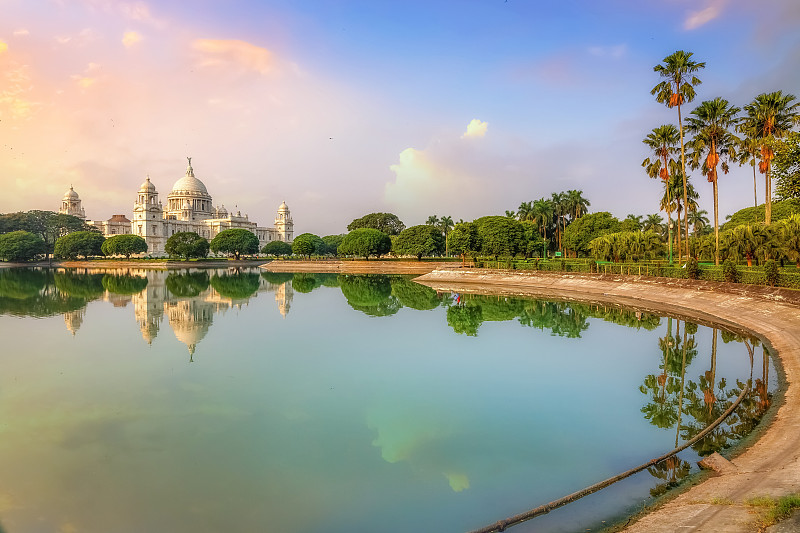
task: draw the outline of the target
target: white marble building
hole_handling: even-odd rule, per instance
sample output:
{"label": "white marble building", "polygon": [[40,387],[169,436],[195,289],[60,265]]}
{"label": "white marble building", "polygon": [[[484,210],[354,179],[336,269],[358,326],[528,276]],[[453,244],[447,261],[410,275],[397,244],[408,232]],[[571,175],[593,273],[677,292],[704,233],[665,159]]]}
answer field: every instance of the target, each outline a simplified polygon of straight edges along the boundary
{"label": "white marble building", "polygon": [[[115,215],[107,220],[95,220],[86,222],[99,228],[106,237],[121,234],[137,234],[147,241],[149,255],[164,255],[164,248],[168,237],[179,232],[194,232],[209,240],[225,229],[244,228],[254,233],[259,238],[259,247],[276,240],[292,243],[293,237],[293,221],[288,207],[285,202],[279,206],[273,227],[263,227],[250,220],[247,214],[229,212],[223,205],[215,207],[204,183],[195,177],[190,158],[185,175],[176,182],[168,195],[166,208],[159,199],[157,189],[148,176],[139,189],[133,209],[133,219],[129,220],[123,215]],[[71,186],[63,198],[59,212],[85,218],[85,213],[78,195]]]}

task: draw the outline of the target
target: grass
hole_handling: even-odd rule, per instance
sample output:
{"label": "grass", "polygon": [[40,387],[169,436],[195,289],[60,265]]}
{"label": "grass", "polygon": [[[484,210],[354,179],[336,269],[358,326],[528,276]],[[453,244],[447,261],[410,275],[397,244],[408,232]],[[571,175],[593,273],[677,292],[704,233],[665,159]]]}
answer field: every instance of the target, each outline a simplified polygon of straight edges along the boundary
{"label": "grass", "polygon": [[753,498],[747,501],[748,505],[758,509],[758,516],[757,523],[759,532],[763,531],[768,527],[788,517],[796,509],[800,509],[800,494],[791,494],[778,498],[764,496]]}
{"label": "grass", "polygon": [[723,497],[715,497],[710,500],[710,504],[715,505],[725,505],[729,506],[734,504],[733,500],[729,498]]}

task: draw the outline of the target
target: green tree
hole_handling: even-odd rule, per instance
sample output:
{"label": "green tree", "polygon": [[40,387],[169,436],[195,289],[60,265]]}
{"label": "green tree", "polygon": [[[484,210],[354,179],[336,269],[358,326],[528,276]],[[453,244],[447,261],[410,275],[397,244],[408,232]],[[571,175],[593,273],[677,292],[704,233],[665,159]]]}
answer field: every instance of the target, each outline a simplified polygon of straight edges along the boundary
{"label": "green tree", "polygon": [[474,220],[477,230],[477,236],[480,253],[497,257],[502,256],[512,256],[518,253],[523,247],[524,242],[523,238],[524,234],[522,225],[518,221],[501,216],[488,216]]}
{"label": "green tree", "polygon": [[[728,161],[736,161],[736,148],[741,141],[730,132],[738,124],[736,116],[741,110],[722,98],[716,98],[701,103],[698,107],[693,110],[687,120],[687,130],[694,135],[690,145],[690,164],[693,169],[700,168],[712,184],[714,212],[714,229],[716,245],[719,248],[718,182],[718,165],[725,173],[729,172]],[[719,256],[715,253],[715,265],[719,265]]]}
{"label": "green tree", "polygon": [[640,215],[629,214],[621,223],[621,231],[627,231],[634,232],[642,230],[642,216]]}
{"label": "green tree", "polygon": [[204,238],[194,232],[178,232],[169,237],[165,245],[165,252],[171,257],[181,257],[185,260],[192,258],[202,258],[207,256],[210,248],[209,242]]}
{"label": "green tree", "polygon": [[[681,153],[681,174],[683,181],[683,204],[687,206],[689,202],[688,195],[683,128],[683,121],[681,113],[681,106],[685,103],[691,102],[695,96],[695,86],[703,83],[694,74],[705,67],[705,63],[692,60],[693,52],[677,51],[663,59],[663,64],[656,65],[653,69],[663,80],[650,91],[656,98],[657,102],[665,104],[669,109],[677,106]],[[689,256],[688,244],[689,238],[688,219],[684,223],[686,246],[686,258]]]}
{"label": "green tree", "polygon": [[752,266],[752,261],[756,258],[770,237],[767,232],[765,223],[757,223],[755,224],[738,226],[730,230],[723,232],[720,239],[720,247],[725,256],[734,258],[738,260],[743,258],[747,260],[748,267]]}
{"label": "green tree", "polygon": [[645,219],[642,224],[642,229],[645,231],[653,231],[660,234],[663,233],[663,218],[657,213],[653,214],[647,215]]}
{"label": "green tree", "polygon": [[291,281],[292,287],[297,293],[309,293],[322,285],[322,278],[315,274],[309,273],[295,273]]}
{"label": "green tree", "polygon": [[54,275],[54,284],[58,290],[70,296],[91,300],[98,298],[104,294],[106,290],[102,282],[104,274],[79,274],[69,270],[62,272],[56,272]]}
{"label": "green tree", "polygon": [[149,279],[145,276],[135,276],[127,274],[120,275],[112,274],[105,274],[102,279],[102,285],[108,292],[116,294],[127,295],[137,294],[143,291],[146,287]]}
{"label": "green tree", "polygon": [[397,235],[406,227],[397,216],[391,213],[372,213],[354,220],[347,226],[348,231],[352,232],[353,230],[358,229],[370,228],[378,230],[388,235]]}
{"label": "green tree", "polygon": [[800,122],[798,111],[800,104],[792,94],[784,94],[780,91],[769,93],[763,93],[759,95],[750,103],[744,106],[746,114],[741,123],[741,130],[749,137],[757,140],[761,147],[761,161],[759,165],[759,171],[765,175],[765,223],[770,224],[772,220],[772,199],[771,166],[774,153],[772,146],[775,139],[780,139],[786,136],[794,126]]}
{"label": "green tree", "polygon": [[[751,224],[764,221],[765,215],[765,205],[762,204],[756,207],[743,208],[729,216],[727,222],[722,226],[721,230],[726,230],[744,224]],[[772,203],[771,221],[776,222],[790,217],[796,214],[800,214],[800,199],[789,199],[787,200],[776,201]]]}
{"label": "green tree", "polygon": [[590,250],[589,243],[596,238],[606,234],[613,233],[621,231],[621,224],[619,220],[608,212],[598,212],[586,215],[569,225],[565,231],[564,238],[565,244],[568,249],[573,250],[577,254],[585,256],[589,254]]}
{"label": "green tree", "polygon": [[18,230],[3,234],[0,234],[0,259],[13,262],[24,261],[29,261],[45,253],[46,249],[45,243],[39,236],[27,231]]}
{"label": "green tree", "polygon": [[232,228],[221,231],[213,238],[209,244],[210,251],[216,254],[221,253],[228,255],[233,255],[234,260],[239,260],[241,255],[249,255],[258,253],[259,249],[259,242],[257,236],[250,231],[243,228]]}
{"label": "green tree", "polygon": [[454,226],[454,222],[451,216],[442,216],[439,221],[438,228],[442,231],[444,239],[445,247],[445,254],[449,257],[449,250],[447,247],[447,237],[450,232]]}
{"label": "green tree", "polygon": [[552,201],[544,198],[537,200],[535,200],[532,205],[532,214],[530,219],[537,223],[539,225],[542,237],[547,241],[547,229],[554,217],[555,209]]}
{"label": "green tree", "polygon": [[782,221],[780,225],[780,239],[783,245],[783,253],[791,260],[795,261],[797,268],[800,269],[800,215],[795,215]]}
{"label": "green tree", "polygon": [[706,227],[708,227],[710,221],[707,216],[707,210],[696,210],[689,213],[689,222],[693,229],[693,233],[696,238],[698,233],[703,234]]}
{"label": "green tree", "polygon": [[260,277],[257,273],[243,272],[238,272],[232,274],[226,273],[215,275],[210,278],[210,284],[221,296],[235,300],[247,299],[259,289],[260,283]]}
{"label": "green tree", "polygon": [[441,231],[435,225],[423,225],[413,226],[405,229],[397,236],[392,245],[392,251],[397,255],[409,255],[416,256],[419,261],[424,256],[441,255],[445,249],[445,241]]}
{"label": "green tree", "polygon": [[477,225],[471,222],[459,222],[450,233],[447,240],[447,245],[450,251],[457,254],[462,257],[468,254],[477,252],[478,248],[478,242]]}
{"label": "green tree", "polygon": [[322,237],[322,239],[325,244],[325,255],[329,255],[336,256],[338,253],[338,248],[344,238],[345,234],[341,234],[337,235],[330,235]]}
{"label": "green tree", "polygon": [[790,132],[785,140],[777,143],[777,147],[775,151],[774,166],[774,173],[776,184],[775,190],[777,198],[781,200],[796,198],[800,198],[800,133],[796,132]]}
{"label": "green tree", "polygon": [[105,239],[102,234],[96,232],[84,231],[77,231],[60,237],[55,243],[54,254],[57,257],[67,259],[75,259],[82,255],[85,258],[102,255],[102,246]]}
{"label": "green tree", "polygon": [[322,255],[325,253],[326,247],[324,241],[319,236],[309,233],[304,233],[295,237],[292,244],[292,252],[296,255],[309,257],[313,254]]}
{"label": "green tree", "polygon": [[426,225],[437,226],[439,223],[439,219],[437,215],[433,215],[429,216],[425,223]]}
{"label": "green tree", "polygon": [[287,243],[283,241],[271,241],[261,248],[261,252],[267,255],[278,256],[287,256],[292,254],[293,250],[292,246]]}
{"label": "green tree", "polygon": [[458,334],[464,334],[468,336],[477,336],[478,330],[482,322],[482,310],[479,305],[475,306],[453,305],[447,308],[447,322],[449,326],[453,328],[454,332]]}
{"label": "green tree", "polygon": [[339,254],[361,256],[368,260],[370,255],[380,256],[387,253],[391,250],[391,240],[388,235],[376,229],[370,228],[362,228],[351,230],[343,239],[338,249]]}
{"label": "green tree", "polygon": [[392,295],[396,297],[403,306],[418,310],[430,310],[439,306],[441,302],[435,290],[427,286],[416,283],[405,277],[399,276],[390,278]]}
{"label": "green tree", "polygon": [[132,254],[145,253],[148,249],[145,239],[140,236],[131,234],[124,234],[110,237],[103,242],[102,249],[103,254],[107,256],[122,255],[129,259]]}

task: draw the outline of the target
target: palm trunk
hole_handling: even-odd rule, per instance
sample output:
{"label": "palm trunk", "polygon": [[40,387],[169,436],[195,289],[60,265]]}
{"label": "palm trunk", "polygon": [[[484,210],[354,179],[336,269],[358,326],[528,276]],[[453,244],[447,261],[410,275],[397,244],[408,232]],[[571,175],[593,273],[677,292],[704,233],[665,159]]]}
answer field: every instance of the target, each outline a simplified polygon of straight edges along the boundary
{"label": "palm trunk", "polygon": [[[712,170],[712,177],[714,208],[714,218],[715,240],[715,266],[719,266],[719,234],[718,211],[718,190],[716,162]],[[712,160],[717,161],[715,141],[712,138],[712,152],[715,156]]]}
{"label": "palm trunk", "polygon": [[682,255],[681,232],[681,210],[679,209],[677,213],[677,218],[678,226],[677,237],[678,263],[680,263],[682,259]]}
{"label": "palm trunk", "polygon": [[757,207],[757,196],[756,175],[756,160],[754,157],[753,162],[753,172],[754,180],[753,178],[754,186],[754,206]]}
{"label": "palm trunk", "polygon": [[[678,103],[679,126],[681,149],[681,163],[683,187],[684,206],[688,206],[688,194],[685,158],[684,140],[683,133],[683,128],[680,103]],[[686,241],[686,256],[688,261],[689,253],[689,239],[688,216],[685,216],[684,225]]]}
{"label": "palm trunk", "polygon": [[771,173],[770,175],[771,165],[768,159],[767,161],[768,163],[766,169],[765,178],[766,186],[765,217],[765,224],[771,224]]}

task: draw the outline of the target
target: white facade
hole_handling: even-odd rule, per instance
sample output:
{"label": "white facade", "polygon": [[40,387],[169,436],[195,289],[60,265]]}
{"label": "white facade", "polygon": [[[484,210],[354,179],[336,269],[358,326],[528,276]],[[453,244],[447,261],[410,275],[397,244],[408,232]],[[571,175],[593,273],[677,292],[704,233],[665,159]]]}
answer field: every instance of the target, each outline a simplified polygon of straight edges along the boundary
{"label": "white facade", "polygon": [[[279,206],[274,227],[261,227],[246,215],[229,213],[224,206],[215,207],[211,197],[202,181],[195,178],[190,157],[186,174],[176,182],[167,197],[166,210],[158,197],[158,192],[148,176],[139,189],[133,208],[133,217],[131,221],[122,215],[115,215],[109,220],[87,222],[101,229],[105,237],[130,233],[143,237],[148,244],[148,253],[152,255],[163,255],[167,239],[177,232],[194,232],[209,240],[225,229],[244,228],[255,234],[259,241],[259,248],[272,241],[280,240],[291,244],[293,237],[293,220],[285,202]],[[73,212],[77,209],[83,212],[78,196],[71,187],[62,201],[62,210],[68,203]]]}

